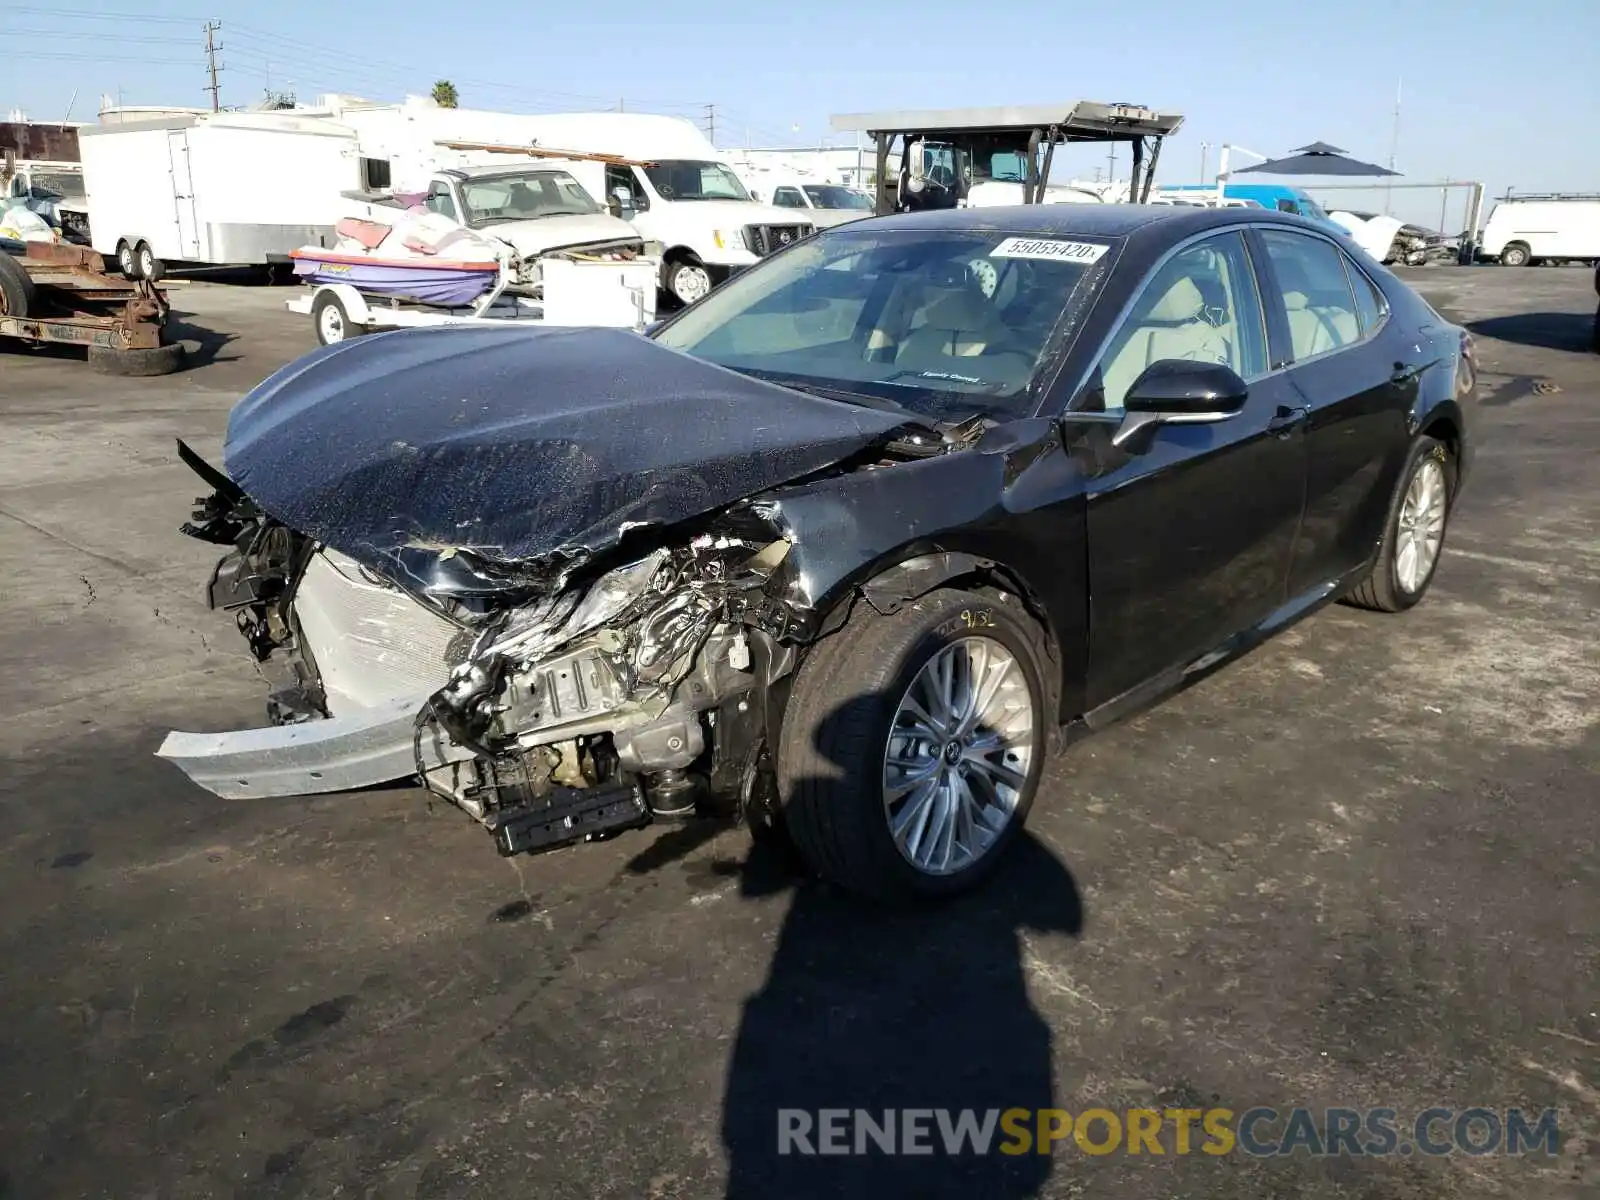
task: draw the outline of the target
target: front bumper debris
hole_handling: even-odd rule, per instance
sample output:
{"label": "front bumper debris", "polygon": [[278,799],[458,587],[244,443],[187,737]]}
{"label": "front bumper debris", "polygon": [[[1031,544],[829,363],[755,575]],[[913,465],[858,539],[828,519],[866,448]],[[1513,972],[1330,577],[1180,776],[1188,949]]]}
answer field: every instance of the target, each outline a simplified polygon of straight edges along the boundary
{"label": "front bumper debris", "polygon": [[416,775],[419,753],[427,770],[472,758],[472,752],[441,739],[416,738],[416,717],[429,695],[397,698],[343,715],[285,725],[218,733],[169,732],[156,754],[173,763],[197,784],[225,799],[280,797],[334,792],[369,786],[375,781],[405,779]]}

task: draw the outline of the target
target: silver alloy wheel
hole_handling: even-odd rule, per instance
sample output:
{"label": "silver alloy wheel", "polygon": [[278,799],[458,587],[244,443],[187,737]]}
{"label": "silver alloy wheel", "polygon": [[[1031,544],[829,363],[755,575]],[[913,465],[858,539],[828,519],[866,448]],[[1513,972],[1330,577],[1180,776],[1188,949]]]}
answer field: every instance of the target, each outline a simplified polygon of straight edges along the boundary
{"label": "silver alloy wheel", "polygon": [[1398,518],[1395,563],[1396,579],[1401,589],[1409,595],[1418,593],[1428,580],[1438,559],[1446,518],[1446,486],[1443,468],[1437,459],[1430,456],[1421,461],[1407,489]]}
{"label": "silver alloy wheel", "polygon": [[336,344],[345,340],[346,332],[345,315],[337,304],[329,303],[323,307],[318,317],[318,328],[324,345]]}
{"label": "silver alloy wheel", "polygon": [[708,294],[711,289],[711,281],[709,273],[705,267],[692,264],[683,264],[676,269],[673,276],[673,290],[678,299],[686,305],[694,303]]}
{"label": "silver alloy wheel", "polygon": [[119,269],[126,277],[133,278],[137,269],[137,264],[133,248],[125,243],[118,248],[117,255]]}
{"label": "silver alloy wheel", "polygon": [[893,840],[903,857],[918,871],[935,876],[951,875],[971,866],[987,854],[1011,822],[1022,799],[1037,745],[1034,701],[1022,666],[1007,647],[989,637],[971,636],[946,645],[923,666],[900,701],[891,724],[884,760],[884,808]]}

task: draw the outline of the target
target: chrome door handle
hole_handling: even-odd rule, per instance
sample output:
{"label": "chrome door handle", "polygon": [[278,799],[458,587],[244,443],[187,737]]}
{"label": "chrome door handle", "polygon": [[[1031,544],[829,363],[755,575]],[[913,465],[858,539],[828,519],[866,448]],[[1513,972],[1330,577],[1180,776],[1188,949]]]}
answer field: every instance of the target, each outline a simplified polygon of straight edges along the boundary
{"label": "chrome door handle", "polygon": [[1273,433],[1284,433],[1305,422],[1310,414],[1309,406],[1293,407],[1279,405],[1275,414],[1267,423],[1267,431]]}

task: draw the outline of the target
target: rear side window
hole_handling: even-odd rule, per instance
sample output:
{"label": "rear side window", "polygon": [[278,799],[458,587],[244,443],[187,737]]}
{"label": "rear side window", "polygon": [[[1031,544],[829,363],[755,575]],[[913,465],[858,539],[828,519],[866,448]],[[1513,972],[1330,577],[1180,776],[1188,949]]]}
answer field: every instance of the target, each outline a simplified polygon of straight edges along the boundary
{"label": "rear side window", "polygon": [[1347,256],[1341,254],[1354,295],[1362,337],[1370,336],[1382,323],[1388,312],[1387,302],[1381,291],[1361,269]]}
{"label": "rear side window", "polygon": [[1362,338],[1362,325],[1341,250],[1318,237],[1284,230],[1263,230],[1261,236],[1280,289],[1280,302],[1286,314],[1295,362],[1302,361],[1350,346]]}

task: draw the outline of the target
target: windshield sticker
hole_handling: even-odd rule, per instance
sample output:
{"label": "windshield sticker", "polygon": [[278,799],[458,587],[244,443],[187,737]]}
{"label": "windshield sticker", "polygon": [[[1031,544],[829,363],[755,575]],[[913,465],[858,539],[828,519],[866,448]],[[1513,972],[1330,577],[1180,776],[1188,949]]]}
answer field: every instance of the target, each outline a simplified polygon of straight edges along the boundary
{"label": "windshield sticker", "polygon": [[990,257],[1035,259],[1076,262],[1087,264],[1095,262],[1105,254],[1108,248],[1103,245],[1065,240],[1012,237],[1004,240],[990,252]]}

